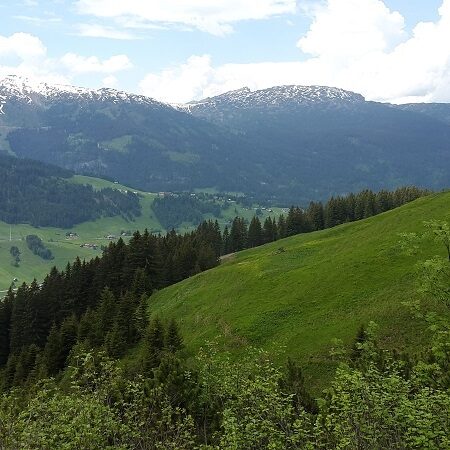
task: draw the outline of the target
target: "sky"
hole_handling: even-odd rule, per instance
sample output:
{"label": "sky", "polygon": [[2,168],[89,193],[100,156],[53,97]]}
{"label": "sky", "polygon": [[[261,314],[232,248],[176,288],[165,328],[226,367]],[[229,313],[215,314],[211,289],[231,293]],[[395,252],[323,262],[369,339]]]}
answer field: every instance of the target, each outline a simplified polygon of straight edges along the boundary
{"label": "sky", "polygon": [[108,87],[146,95],[170,103],[182,103],[215,95],[246,86],[253,90],[288,84],[333,86],[361,93],[369,100],[397,103],[414,102],[450,102],[450,0],[16,0],[12,1],[0,0],[0,78],[12,74],[24,76],[36,81],[76,85],[95,88]]}

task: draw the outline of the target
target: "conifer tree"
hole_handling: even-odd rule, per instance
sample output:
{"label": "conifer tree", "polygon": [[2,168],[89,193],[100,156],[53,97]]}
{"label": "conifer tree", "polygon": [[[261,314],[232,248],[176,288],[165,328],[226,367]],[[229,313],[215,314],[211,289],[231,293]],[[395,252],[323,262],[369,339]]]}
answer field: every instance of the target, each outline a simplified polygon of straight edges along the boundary
{"label": "conifer tree", "polygon": [[47,339],[47,342],[44,348],[43,353],[41,360],[41,364],[43,365],[43,372],[48,376],[53,376],[57,374],[63,367],[62,344],[60,329],[54,324],[51,328],[50,332]]}
{"label": "conifer tree", "polygon": [[278,219],[278,227],[277,225],[278,233],[278,238],[281,239],[287,237],[287,227],[285,218],[283,214],[281,214]]}
{"label": "conifer tree", "polygon": [[138,305],[135,311],[134,315],[135,327],[139,336],[142,337],[144,336],[149,323],[148,316],[148,298],[146,294],[142,294]]}
{"label": "conifer tree", "polygon": [[158,366],[161,360],[161,356],[164,348],[165,340],[165,332],[164,327],[160,319],[157,317],[151,321],[146,334],[144,344],[144,357],[143,364],[145,370],[149,370]]}
{"label": "conifer tree", "polygon": [[176,322],[173,318],[169,323],[167,330],[165,342],[165,346],[169,351],[173,353],[181,349],[183,345],[183,341]]}
{"label": "conifer tree", "polygon": [[230,235],[230,248],[232,252],[236,252],[245,249],[247,244],[247,238],[248,236],[247,227],[243,218],[237,217],[233,220]]}
{"label": "conifer tree", "polygon": [[0,368],[6,364],[9,354],[10,350],[10,329],[11,317],[14,299],[15,298],[14,293],[10,287],[6,296],[3,300],[0,300]]}
{"label": "conifer tree", "polygon": [[222,254],[225,255],[231,253],[231,244],[229,231],[228,226],[225,226],[224,233],[223,231],[222,246]]}
{"label": "conifer tree", "polygon": [[[248,237],[247,244],[249,248],[257,247],[263,243],[263,235],[261,223],[258,217],[254,216],[251,221],[249,226],[248,233]],[[268,220],[270,219],[269,217]]]}

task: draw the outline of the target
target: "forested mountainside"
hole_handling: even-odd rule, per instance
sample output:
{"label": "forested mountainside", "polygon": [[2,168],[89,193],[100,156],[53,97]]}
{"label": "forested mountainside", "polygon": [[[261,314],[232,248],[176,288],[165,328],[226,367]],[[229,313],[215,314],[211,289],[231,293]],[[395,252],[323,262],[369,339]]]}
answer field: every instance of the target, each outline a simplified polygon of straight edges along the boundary
{"label": "forested mountainside", "polygon": [[17,77],[10,77],[0,81],[0,95],[6,99],[0,121],[0,150],[20,156],[52,163],[79,173],[109,178],[146,191],[176,191],[212,188],[227,192],[241,192],[260,199],[281,203],[302,203],[369,188],[375,190],[390,189],[403,185],[414,185],[437,189],[445,188],[450,182],[444,168],[450,165],[450,124],[441,118],[441,112],[431,113],[420,108],[408,108],[366,101],[360,95],[334,88],[320,87],[285,86],[254,92],[244,89],[176,108],[145,97],[128,94],[110,89],[92,90],[43,84],[36,87]]}
{"label": "forested mountainside", "polygon": [[26,223],[35,226],[47,226],[67,228],[79,223],[94,220],[103,216],[123,216],[130,219],[141,214],[141,209],[138,196],[130,192],[125,193],[110,188],[95,190],[91,186],[71,183],[68,179],[73,176],[72,172],[58,167],[27,159],[20,159],[0,154],[0,220],[11,224]]}
{"label": "forested mountainside", "polygon": [[[310,200],[327,193],[326,198],[335,193],[357,191],[366,187],[378,190],[408,184],[444,188],[449,184],[448,173],[433,162],[439,160],[448,164],[450,156],[450,123],[442,119],[449,113],[448,105],[442,105],[442,113],[437,105],[406,107],[365,101],[362,96],[342,90],[324,87],[281,86],[260,91],[243,89],[185,105],[183,109],[194,116],[225,127],[257,144],[264,163],[277,180],[276,189],[277,195],[283,196],[294,190]],[[268,182],[259,188],[269,196],[274,183]]]}
{"label": "forested mountainside", "polygon": [[[210,221],[183,237],[173,232],[163,237],[136,232],[129,243],[112,243],[102,257],[88,262],[75,261],[63,271],[53,270],[42,284],[24,285],[0,302],[0,412],[0,444],[6,448],[97,448],[202,450],[261,449],[299,450],[306,448],[448,448],[449,410],[448,298],[442,297],[448,286],[449,267],[445,244],[450,234],[448,226],[448,192],[427,197],[373,218],[300,236],[237,255],[236,259],[217,267],[220,241],[217,225]],[[267,336],[273,344],[285,346],[292,357],[282,366],[278,365],[287,356],[272,346],[271,352],[250,348],[252,344],[267,347]],[[326,381],[328,389],[318,402],[311,393],[310,385]],[[408,299],[416,317],[401,303]],[[401,232],[407,247],[397,248]],[[213,326],[221,328],[220,337],[210,333]],[[422,219],[428,219],[428,233],[423,233]],[[422,301],[413,285],[419,279]],[[353,272],[349,279],[342,276],[350,266]],[[372,320],[379,320],[380,334]],[[345,337],[341,342],[331,338]]]}

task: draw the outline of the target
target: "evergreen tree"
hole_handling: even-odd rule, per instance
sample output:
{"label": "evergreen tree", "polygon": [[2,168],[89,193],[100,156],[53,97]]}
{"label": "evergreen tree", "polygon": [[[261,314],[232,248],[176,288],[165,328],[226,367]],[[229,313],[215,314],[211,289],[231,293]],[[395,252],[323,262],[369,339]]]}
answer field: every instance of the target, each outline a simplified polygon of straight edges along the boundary
{"label": "evergreen tree", "polygon": [[237,217],[233,220],[230,235],[230,251],[235,252],[240,251],[246,248],[247,242],[248,233],[246,224],[244,218]]}
{"label": "evergreen tree", "polygon": [[302,209],[298,207],[291,207],[288,214],[286,222],[287,234],[288,236],[292,236],[310,231],[306,216]]}
{"label": "evergreen tree", "polygon": [[0,367],[4,366],[7,362],[10,350],[10,331],[11,317],[15,295],[10,287],[6,296],[3,300],[0,300]]}
{"label": "evergreen tree", "polygon": [[320,201],[319,203],[311,202],[307,211],[307,217],[309,222],[311,226],[312,231],[315,231],[323,229],[325,225],[324,220],[324,209],[322,204]]}
{"label": "evergreen tree", "polygon": [[161,360],[161,356],[164,348],[165,342],[165,332],[164,327],[160,319],[157,317],[151,321],[146,334],[144,344],[144,352],[143,365],[145,370],[149,370],[158,366]]}
{"label": "evergreen tree", "polygon": [[277,240],[278,238],[278,233],[276,221],[270,217],[269,217],[264,221],[263,230],[263,242],[266,243],[273,242]]}
{"label": "evergreen tree", "polygon": [[144,336],[149,323],[148,316],[148,298],[146,294],[142,294],[134,315],[135,327],[139,336],[142,337]]}
{"label": "evergreen tree", "polygon": [[117,301],[112,291],[107,287],[102,291],[100,299],[100,303],[98,307],[94,325],[96,325],[95,336],[95,340],[94,344],[98,345],[103,343],[105,337],[108,331],[112,329],[117,313]]}
{"label": "evergreen tree", "polygon": [[110,357],[117,359],[123,356],[126,349],[126,340],[125,332],[117,322],[115,322],[111,330],[106,334],[105,343],[105,347],[107,352]]}
{"label": "evergreen tree", "polygon": [[57,374],[63,367],[64,358],[62,352],[62,342],[61,335],[60,331],[56,325],[54,324],[51,329],[47,339],[47,342],[44,348],[41,363],[43,366],[43,372],[48,376],[53,376]]}
{"label": "evergreen tree", "polygon": [[[262,230],[261,223],[258,217],[254,216],[251,221],[248,230],[248,237],[247,244],[249,248],[251,248],[259,246],[263,243],[263,234]],[[269,217],[268,220],[270,219]]]}
{"label": "evergreen tree", "polygon": [[315,401],[306,388],[304,378],[300,367],[290,358],[288,358],[284,373],[280,381],[280,387],[284,393],[288,393],[292,395],[293,404],[297,413],[301,413],[303,409],[312,414],[316,414],[318,410],[317,402]]}
{"label": "evergreen tree", "polygon": [[183,341],[176,322],[173,318],[169,323],[167,330],[165,342],[165,346],[169,351],[173,353],[179,350],[183,347]]}
{"label": "evergreen tree", "polygon": [[278,237],[279,239],[283,239],[288,236],[287,231],[287,226],[285,218],[283,214],[281,214],[278,219],[278,227],[277,225],[278,233]]}
{"label": "evergreen tree", "polygon": [[226,255],[232,252],[231,247],[231,240],[228,227],[226,225],[223,233],[222,244],[222,254],[225,255]]}

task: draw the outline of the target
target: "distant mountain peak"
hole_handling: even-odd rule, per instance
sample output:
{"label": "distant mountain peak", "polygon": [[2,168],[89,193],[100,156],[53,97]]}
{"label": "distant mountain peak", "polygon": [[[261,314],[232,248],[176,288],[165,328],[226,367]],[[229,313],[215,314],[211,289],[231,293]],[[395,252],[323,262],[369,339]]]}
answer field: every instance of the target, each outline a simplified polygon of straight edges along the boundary
{"label": "distant mountain peak", "polygon": [[128,93],[111,88],[107,88],[93,89],[75,86],[37,81],[28,78],[15,75],[8,75],[0,80],[0,94],[7,98],[21,101],[30,104],[35,102],[65,100],[76,100],[111,101],[115,103],[121,102],[126,103],[163,104],[149,97]]}
{"label": "distant mountain peak", "polygon": [[179,108],[190,112],[191,111],[207,107],[212,108],[227,105],[238,108],[279,107],[287,105],[311,105],[324,103],[343,104],[348,104],[364,102],[365,98],[359,94],[339,88],[324,86],[283,85],[254,91],[246,87],[197,101],[193,101]]}

